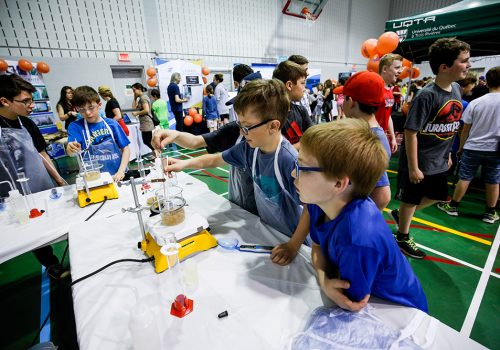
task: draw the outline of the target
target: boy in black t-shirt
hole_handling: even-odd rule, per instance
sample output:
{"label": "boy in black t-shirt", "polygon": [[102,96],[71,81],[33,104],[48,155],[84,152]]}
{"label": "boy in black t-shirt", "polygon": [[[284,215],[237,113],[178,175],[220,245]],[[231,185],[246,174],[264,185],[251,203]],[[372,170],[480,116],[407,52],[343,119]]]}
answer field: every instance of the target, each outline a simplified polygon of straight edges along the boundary
{"label": "boy in black t-shirt", "polygon": [[[30,190],[34,193],[46,190],[54,187],[51,177],[61,186],[66,184],[53,165],[51,160],[45,150],[46,144],[44,139],[34,122],[26,117],[32,112],[34,105],[32,93],[36,91],[33,85],[13,73],[12,75],[0,75],[0,181],[9,181],[14,187],[18,184],[15,180],[18,172],[23,172],[29,180]],[[46,246],[33,251],[39,262],[47,268],[48,275],[54,279],[61,279],[69,276],[69,271],[60,264],[58,259],[53,253],[51,246]],[[0,195],[5,198],[10,188],[3,183],[0,187]],[[21,193],[23,189],[17,188]]]}
{"label": "boy in black t-shirt", "polygon": [[291,61],[282,61],[276,68],[273,73],[273,78],[280,80],[284,83],[289,97],[291,101],[290,108],[287,121],[281,130],[284,137],[298,150],[300,146],[300,139],[305,131],[313,124],[308,112],[302,105],[298,105],[292,102],[300,101],[304,95],[307,72],[303,67]]}
{"label": "boy in black t-shirt", "polygon": [[402,252],[407,255],[419,259],[424,258],[426,254],[418,248],[409,234],[410,224],[415,211],[447,199],[447,171],[451,165],[451,149],[454,137],[459,127],[459,122],[462,112],[462,108],[460,88],[456,81],[464,79],[470,67],[470,45],[456,39],[443,38],[437,40],[429,49],[429,60],[432,71],[436,75],[435,82],[426,85],[413,100],[405,126],[404,143],[401,147],[398,180],[398,189],[396,193],[396,198],[401,200],[399,210],[393,210],[391,214],[398,225],[396,240]]}

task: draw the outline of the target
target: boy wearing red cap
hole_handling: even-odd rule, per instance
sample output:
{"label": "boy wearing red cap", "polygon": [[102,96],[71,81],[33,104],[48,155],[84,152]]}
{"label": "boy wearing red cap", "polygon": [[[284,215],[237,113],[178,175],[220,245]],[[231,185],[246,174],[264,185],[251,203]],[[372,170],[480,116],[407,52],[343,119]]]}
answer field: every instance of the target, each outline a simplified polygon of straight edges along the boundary
{"label": "boy wearing red cap", "polygon": [[428,308],[426,298],[422,288],[407,259],[402,255],[382,214],[368,196],[377,181],[386,169],[388,161],[387,152],[365,121],[350,118],[340,120],[334,123],[323,123],[310,128],[303,134],[296,169],[291,173],[301,201],[307,205],[309,219],[308,224],[312,241],[312,262],[315,268],[319,285],[328,298],[344,309],[358,311],[366,305],[371,295],[427,312]]}
{"label": "boy wearing red cap", "polygon": [[[391,149],[387,138],[384,131],[377,121],[375,114],[379,108],[384,102],[384,80],[376,73],[367,71],[363,71],[354,75],[347,81],[343,87],[344,102],[343,103],[343,109],[347,117],[352,118],[358,118],[367,121],[371,129],[377,136],[381,142],[389,159],[391,155]],[[388,177],[385,171],[376,184],[370,195],[370,196],[380,210],[383,210],[390,201],[391,197],[390,185]]]}
{"label": "boy wearing red cap", "polygon": [[401,149],[399,162],[397,199],[401,200],[399,210],[393,210],[391,214],[398,227],[396,238],[402,252],[411,257],[421,259],[427,255],[420,250],[409,235],[410,224],[416,210],[420,210],[437,202],[447,200],[448,193],[447,180],[447,172],[451,165],[451,150],[454,136],[458,130],[463,107],[461,101],[460,86],[455,82],[465,78],[471,65],[469,61],[470,53],[470,46],[466,43],[453,38],[441,38],[431,45],[429,51],[429,61],[432,71],[436,75],[435,82],[427,85],[417,94],[411,105],[405,125],[404,140]]}

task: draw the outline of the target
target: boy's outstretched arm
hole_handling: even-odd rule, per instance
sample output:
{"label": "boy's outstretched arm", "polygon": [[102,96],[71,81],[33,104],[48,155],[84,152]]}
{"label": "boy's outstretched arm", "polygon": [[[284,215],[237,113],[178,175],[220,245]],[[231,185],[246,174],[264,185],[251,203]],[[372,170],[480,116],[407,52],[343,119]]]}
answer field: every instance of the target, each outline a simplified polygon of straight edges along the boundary
{"label": "boy's outstretched arm", "polygon": [[207,145],[204,138],[200,135],[195,135],[185,132],[180,132],[176,130],[158,130],[153,133],[152,145],[155,149],[160,150],[170,144],[175,142],[175,143],[184,148],[193,149],[204,147],[208,146]]}
{"label": "boy's outstretched arm", "polygon": [[188,168],[195,169],[213,168],[223,166],[228,164],[223,160],[221,152],[216,154],[206,154],[202,156],[188,159],[184,160],[173,158],[168,157],[168,164],[165,164],[166,160],[165,159],[163,164],[165,173],[178,172]]}
{"label": "boy's outstretched arm", "polygon": [[297,226],[297,227],[289,241],[283,244],[274,247],[271,253],[271,260],[275,263],[279,265],[286,265],[290,263],[296,256],[300,247],[305,240],[309,232],[310,224],[310,217],[308,212],[307,205],[305,205]]}
{"label": "boy's outstretched arm", "polygon": [[313,242],[312,249],[312,263],[316,270],[318,282],[323,292],[335,303],[341,308],[355,312],[359,311],[367,305],[370,295],[366,295],[363,299],[358,302],[354,302],[345,295],[343,290],[350,288],[350,282],[339,279],[331,279],[327,277],[326,272],[327,262],[323,254],[319,245]]}

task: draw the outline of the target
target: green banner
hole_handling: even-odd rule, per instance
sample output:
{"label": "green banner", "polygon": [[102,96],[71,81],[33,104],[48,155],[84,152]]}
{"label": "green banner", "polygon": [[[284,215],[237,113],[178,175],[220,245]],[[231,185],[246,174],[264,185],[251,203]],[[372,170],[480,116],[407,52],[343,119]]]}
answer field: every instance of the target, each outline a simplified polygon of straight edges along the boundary
{"label": "green banner", "polygon": [[484,34],[484,41],[488,40],[488,33],[500,32],[500,0],[478,1],[474,1],[466,0],[439,10],[434,11],[415,16],[395,20],[387,21],[385,31],[392,31],[397,33],[402,43],[409,43],[424,40],[435,39],[443,37],[458,37],[463,38]]}

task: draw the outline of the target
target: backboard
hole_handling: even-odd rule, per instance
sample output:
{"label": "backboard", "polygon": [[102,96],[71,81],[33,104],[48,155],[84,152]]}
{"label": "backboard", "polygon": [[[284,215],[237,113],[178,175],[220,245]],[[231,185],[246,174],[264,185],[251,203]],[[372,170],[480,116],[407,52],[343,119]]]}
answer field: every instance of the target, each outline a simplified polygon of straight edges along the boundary
{"label": "backboard", "polygon": [[282,11],[283,14],[309,20],[315,21],[319,16],[328,0],[285,0],[284,5]]}

